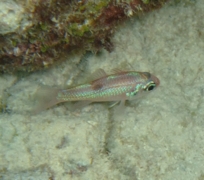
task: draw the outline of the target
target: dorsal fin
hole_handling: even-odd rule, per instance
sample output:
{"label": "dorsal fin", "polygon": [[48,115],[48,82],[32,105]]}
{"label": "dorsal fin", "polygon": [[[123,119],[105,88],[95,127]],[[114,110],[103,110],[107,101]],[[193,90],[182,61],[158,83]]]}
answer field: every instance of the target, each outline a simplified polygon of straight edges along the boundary
{"label": "dorsal fin", "polygon": [[115,68],[111,71],[115,74],[123,74],[127,72],[126,70],[122,70],[118,68]]}
{"label": "dorsal fin", "polygon": [[91,79],[92,81],[103,77],[107,76],[106,72],[102,69],[100,68],[98,69],[91,74]]}

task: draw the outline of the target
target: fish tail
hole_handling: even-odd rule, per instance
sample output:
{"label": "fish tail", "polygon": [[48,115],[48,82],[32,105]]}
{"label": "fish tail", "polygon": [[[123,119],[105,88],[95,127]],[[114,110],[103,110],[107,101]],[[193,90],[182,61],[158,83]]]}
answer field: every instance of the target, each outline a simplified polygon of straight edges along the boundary
{"label": "fish tail", "polygon": [[37,105],[36,106],[31,112],[32,115],[37,114],[42,111],[47,109],[63,101],[58,99],[57,100],[57,96],[60,90],[60,89],[48,87],[46,86],[42,86],[44,87],[40,87],[40,88],[36,93],[34,96],[34,98],[36,102]]}

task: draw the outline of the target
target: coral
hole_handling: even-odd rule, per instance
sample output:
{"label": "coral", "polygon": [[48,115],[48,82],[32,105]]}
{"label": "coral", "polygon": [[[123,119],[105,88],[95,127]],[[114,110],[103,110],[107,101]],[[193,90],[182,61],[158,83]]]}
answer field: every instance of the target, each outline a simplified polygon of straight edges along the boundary
{"label": "coral", "polygon": [[108,0],[103,0],[93,1],[81,0],[77,1],[73,0],[31,0],[26,4],[24,4],[24,8],[27,12],[27,17],[29,14],[32,25],[24,29],[19,29],[15,32],[11,32],[0,36],[0,72],[28,71],[29,72],[48,67],[55,63],[63,60],[70,54],[74,52],[84,52],[88,50],[98,52],[101,48],[105,48],[108,52],[113,50],[113,45],[111,42],[111,37],[119,23],[131,16],[136,15],[159,8],[168,0],[128,0],[124,1]]}

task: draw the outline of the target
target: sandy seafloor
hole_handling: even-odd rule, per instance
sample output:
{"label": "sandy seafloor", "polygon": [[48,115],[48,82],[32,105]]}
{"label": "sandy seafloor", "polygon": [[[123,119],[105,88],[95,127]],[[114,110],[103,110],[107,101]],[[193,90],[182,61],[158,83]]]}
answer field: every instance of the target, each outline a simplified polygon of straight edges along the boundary
{"label": "sandy seafloor", "polygon": [[[73,61],[69,61],[47,71],[37,72],[30,75],[18,78],[13,75],[4,75],[0,77],[0,96],[7,94],[7,113],[0,113],[0,179],[5,180],[72,180],[197,180],[204,180],[204,174],[204,39],[204,0],[188,1],[181,3],[169,3],[161,9],[139,18],[133,18],[123,24],[116,33],[114,39],[115,49],[111,54],[104,50],[98,55],[90,55],[83,66],[83,72],[73,64],[81,59],[77,55],[72,57]],[[130,68],[139,71],[147,71],[157,76],[161,82],[159,88],[137,102],[130,102],[125,105],[123,115],[118,117],[114,113],[115,107],[109,109],[108,104],[100,103],[91,104],[81,109],[73,110],[68,102],[31,116],[27,113],[31,108],[33,96],[41,84],[58,87],[62,87],[66,85],[74,85],[84,77],[88,76],[98,68],[102,68],[110,74],[113,68],[125,69]]]}

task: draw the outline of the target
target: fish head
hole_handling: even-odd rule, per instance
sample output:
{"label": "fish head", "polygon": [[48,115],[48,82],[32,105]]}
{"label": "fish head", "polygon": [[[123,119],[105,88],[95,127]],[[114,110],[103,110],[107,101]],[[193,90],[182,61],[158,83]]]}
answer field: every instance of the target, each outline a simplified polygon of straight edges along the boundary
{"label": "fish head", "polygon": [[158,87],[160,83],[159,79],[155,76],[149,73],[145,72],[144,74],[146,77],[146,79],[143,84],[142,89],[144,91],[151,91]]}
{"label": "fish head", "polygon": [[139,72],[139,79],[138,77],[138,73],[135,75],[137,75],[135,79],[135,83],[132,84],[132,88],[131,91],[126,93],[127,100],[128,99],[135,99],[141,97],[148,92],[152,91],[153,90],[158,87],[160,83],[159,79],[155,76],[147,72]]}

